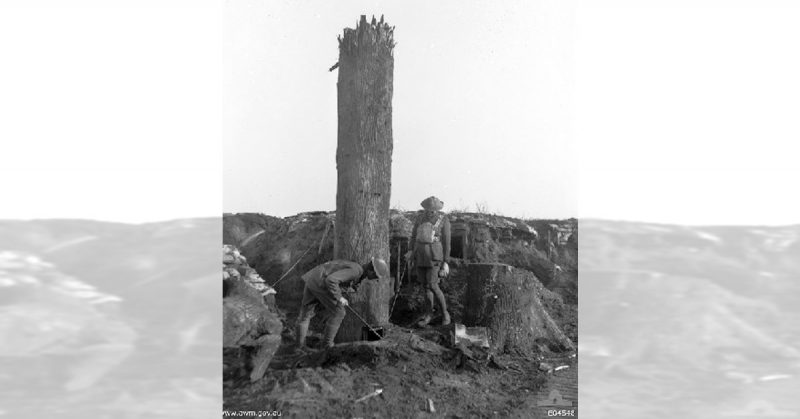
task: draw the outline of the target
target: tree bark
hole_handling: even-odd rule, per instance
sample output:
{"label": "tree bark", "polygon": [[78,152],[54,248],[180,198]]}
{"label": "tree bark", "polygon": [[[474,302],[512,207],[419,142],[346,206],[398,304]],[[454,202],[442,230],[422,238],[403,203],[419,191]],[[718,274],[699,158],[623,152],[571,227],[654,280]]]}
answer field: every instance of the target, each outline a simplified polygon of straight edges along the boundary
{"label": "tree bark", "polygon": [[544,288],[530,272],[513,268],[509,265],[494,263],[469,264],[468,271],[469,275],[466,294],[466,309],[463,322],[467,326],[481,326],[489,328],[492,349],[497,352],[507,352],[512,351],[526,353],[532,352],[536,346],[536,339],[543,338],[565,349],[574,349],[574,345],[564,334],[549,314],[542,303],[540,295]]}
{"label": "tree bark", "polygon": [[[382,21],[367,23],[366,16],[362,16],[355,29],[345,28],[343,37],[339,37],[338,124],[337,168],[338,173],[334,257],[364,263],[376,256],[389,262],[389,207],[390,203],[392,140],[393,46],[393,29]],[[389,321],[389,304],[392,293],[390,279],[376,281],[363,281],[356,294],[348,296],[352,307],[373,326],[382,326]],[[340,329],[337,340],[343,342],[361,339],[362,322],[349,312]]]}

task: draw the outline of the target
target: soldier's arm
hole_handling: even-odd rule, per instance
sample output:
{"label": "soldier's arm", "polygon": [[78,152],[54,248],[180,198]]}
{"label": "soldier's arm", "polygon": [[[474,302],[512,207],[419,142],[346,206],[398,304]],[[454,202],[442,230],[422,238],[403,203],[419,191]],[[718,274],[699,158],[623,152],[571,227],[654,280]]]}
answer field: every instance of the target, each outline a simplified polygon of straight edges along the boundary
{"label": "soldier's arm", "polygon": [[362,272],[360,268],[351,267],[346,269],[340,270],[331,274],[326,277],[325,282],[326,288],[331,295],[337,300],[342,297],[340,283],[351,281],[357,279],[361,276]]}
{"label": "soldier's arm", "polygon": [[450,223],[449,218],[445,213],[443,216],[442,238],[443,254],[443,261],[450,263],[451,239],[451,227]]}

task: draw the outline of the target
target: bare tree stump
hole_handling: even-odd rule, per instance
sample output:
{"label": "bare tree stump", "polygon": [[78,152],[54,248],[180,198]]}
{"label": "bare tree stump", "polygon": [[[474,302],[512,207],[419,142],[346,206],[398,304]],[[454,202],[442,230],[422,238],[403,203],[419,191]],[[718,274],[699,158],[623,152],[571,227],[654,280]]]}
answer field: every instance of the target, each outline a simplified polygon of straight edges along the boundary
{"label": "bare tree stump", "polygon": [[489,329],[492,349],[496,352],[518,351],[524,353],[528,353],[535,349],[537,338],[545,338],[567,349],[574,349],[574,345],[563,333],[542,304],[541,298],[544,288],[531,273],[501,263],[469,264],[464,319],[465,326],[483,326]]}
{"label": "bare tree stump", "polygon": [[[336,158],[338,175],[335,229],[334,258],[366,263],[374,256],[390,261],[389,245],[390,241],[389,215],[391,180],[391,159],[393,148],[392,127],[393,61],[393,29],[383,22],[383,17],[377,23],[373,17],[372,23],[367,22],[366,16],[362,16],[355,29],[346,28],[339,39],[338,96],[338,142]],[[391,289],[391,281],[380,281],[372,283],[363,283],[356,295],[350,297],[354,309],[374,326],[387,324]],[[349,312],[340,329],[338,341],[360,340],[362,323]]]}

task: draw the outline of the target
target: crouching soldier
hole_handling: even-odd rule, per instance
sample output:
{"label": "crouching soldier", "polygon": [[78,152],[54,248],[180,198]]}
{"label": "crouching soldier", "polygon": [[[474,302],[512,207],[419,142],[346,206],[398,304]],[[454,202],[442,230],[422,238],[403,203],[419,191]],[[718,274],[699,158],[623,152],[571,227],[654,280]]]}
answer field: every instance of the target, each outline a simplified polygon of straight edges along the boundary
{"label": "crouching soldier", "polygon": [[383,259],[373,258],[370,262],[363,265],[354,262],[343,260],[333,260],[317,266],[306,273],[301,277],[305,283],[300,311],[297,321],[296,332],[297,342],[296,350],[300,352],[308,351],[305,342],[311,318],[315,315],[315,311],[321,306],[325,311],[327,316],[324,333],[324,344],[326,348],[332,347],[342,321],[345,316],[345,306],[349,305],[348,300],[343,297],[340,286],[344,284],[356,286],[364,279],[388,278],[390,274],[389,267]]}

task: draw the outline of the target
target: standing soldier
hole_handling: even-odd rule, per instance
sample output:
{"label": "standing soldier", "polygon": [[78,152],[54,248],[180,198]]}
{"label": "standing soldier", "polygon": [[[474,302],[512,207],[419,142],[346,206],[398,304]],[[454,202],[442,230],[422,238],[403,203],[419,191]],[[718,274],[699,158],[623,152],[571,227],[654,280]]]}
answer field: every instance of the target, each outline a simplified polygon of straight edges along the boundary
{"label": "standing soldier", "polygon": [[305,283],[300,311],[298,316],[296,329],[297,343],[296,350],[300,352],[308,351],[305,341],[311,319],[315,314],[316,309],[321,307],[325,310],[327,318],[324,333],[324,344],[327,349],[334,345],[334,339],[345,316],[345,307],[350,304],[342,295],[340,285],[347,283],[355,285],[363,279],[388,278],[390,274],[389,267],[383,259],[373,258],[368,264],[360,265],[355,262],[344,260],[333,260],[317,266],[306,273],[301,277]]}
{"label": "standing soldier", "polygon": [[418,280],[425,286],[428,303],[427,310],[423,318],[418,322],[418,326],[423,327],[430,323],[433,317],[435,301],[438,301],[442,316],[442,326],[450,323],[450,316],[447,310],[446,300],[439,286],[440,278],[444,278],[449,274],[450,246],[451,229],[449,219],[442,211],[444,203],[434,196],[430,196],[421,202],[423,209],[416,218],[411,237],[413,262],[417,269]]}

